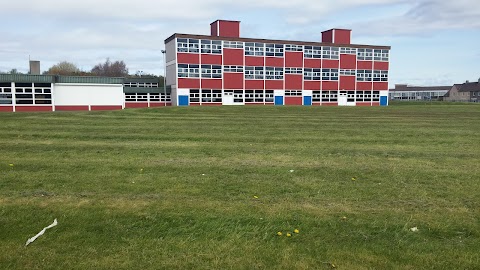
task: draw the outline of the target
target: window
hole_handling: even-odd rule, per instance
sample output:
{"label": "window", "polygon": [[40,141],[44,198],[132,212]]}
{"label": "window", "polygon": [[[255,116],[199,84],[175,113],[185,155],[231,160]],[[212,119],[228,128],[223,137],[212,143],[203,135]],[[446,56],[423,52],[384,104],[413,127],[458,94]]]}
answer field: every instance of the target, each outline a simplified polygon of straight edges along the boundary
{"label": "window", "polygon": [[339,71],[338,69],[322,69],[322,80],[327,81],[338,81]]}
{"label": "window", "polygon": [[255,94],[254,90],[245,90],[245,96],[244,94],[245,102],[246,103],[250,103],[254,102],[255,98]]}
{"label": "window", "polygon": [[217,65],[201,65],[201,68],[202,78],[222,78],[222,67]]}
{"label": "window", "polygon": [[351,54],[356,55],[357,53],[357,49],[355,48],[341,47],[340,49],[340,53],[343,54]]}
{"label": "window", "polygon": [[285,68],[285,74],[303,74],[303,69],[301,68]]}
{"label": "window", "polygon": [[245,43],[245,55],[250,56],[264,56],[265,51],[264,44],[262,43]]}
{"label": "window", "polygon": [[304,71],[304,80],[316,81],[320,81],[321,79],[322,74],[321,69],[317,69],[305,68]]}
{"label": "window", "polygon": [[263,103],[264,101],[264,90],[254,90],[254,101],[257,103]]}
{"label": "window", "polygon": [[196,103],[194,102],[200,102],[200,90],[198,89],[190,89],[190,102]]}
{"label": "window", "polygon": [[313,91],[312,94],[312,102],[321,102],[321,91]]}
{"label": "window", "polygon": [[366,49],[362,48],[364,49],[358,49],[357,52],[357,59],[360,60],[364,60],[369,61],[373,60],[373,49]]}
{"label": "window", "polygon": [[285,51],[291,51],[302,52],[303,50],[303,46],[301,45],[285,45]]}
{"label": "window", "polygon": [[373,50],[373,59],[376,61],[389,61],[389,52],[388,50],[384,50],[377,49]]}
{"label": "window", "polygon": [[[202,103],[209,103],[213,102],[217,103],[222,102],[222,91],[220,90],[202,89],[201,91],[202,95],[201,100]],[[190,99],[191,103],[192,102],[191,100],[193,99]]]}
{"label": "window", "polygon": [[201,49],[201,53],[208,54],[222,54],[222,41],[203,40],[201,40],[201,46],[200,44]]}
{"label": "window", "polygon": [[265,70],[265,79],[270,80],[283,80],[284,78],[284,70],[283,68],[275,67],[266,67]]}
{"label": "window", "polygon": [[265,47],[265,55],[268,56],[279,57],[283,57],[284,55],[284,46],[281,44],[266,44]]}
{"label": "window", "polygon": [[387,82],[388,80],[388,71],[373,70],[373,81],[377,81]]}
{"label": "window", "polygon": [[305,46],[305,50],[304,52],[305,58],[309,58],[320,59],[322,56],[322,47],[318,46]]}
{"label": "window", "polygon": [[195,39],[179,39],[181,38],[177,39],[177,51],[180,52],[199,53],[199,40]]}
{"label": "window", "polygon": [[[0,87],[0,105],[5,104],[12,104],[13,102],[11,90],[11,88],[4,88]],[[10,82],[9,85],[10,87]]]}
{"label": "window", "polygon": [[[51,83],[38,83],[34,84],[30,83],[15,83],[15,103],[21,105],[34,105],[32,104],[45,105],[52,104],[52,98]],[[13,98],[13,94],[11,94],[11,88],[4,88],[0,93],[10,93],[8,94],[3,94],[3,98],[0,97],[0,104],[13,104],[8,100]]]}
{"label": "window", "polygon": [[265,102],[274,102],[274,90],[265,90]]}
{"label": "window", "polygon": [[339,48],[337,47],[322,47],[322,58],[325,59],[339,59]]}
{"label": "window", "polygon": [[372,74],[372,70],[357,70],[357,81],[362,81],[369,82],[373,81]]}
{"label": "window", "polygon": [[244,70],[243,66],[224,66],[224,72],[241,73],[245,72],[244,71]]}
{"label": "window", "polygon": [[229,41],[224,41],[223,45],[225,49],[226,48],[231,48],[240,49],[244,47],[243,44],[243,42]]}
{"label": "window", "polygon": [[137,88],[141,87],[144,88],[151,88],[155,87],[155,88],[159,86],[158,83],[134,82],[125,82],[124,85],[124,87],[128,87]]}
{"label": "window", "polygon": [[36,88],[35,90],[34,101],[35,99],[35,104],[52,104],[52,98],[51,89],[40,89]]}
{"label": "window", "polygon": [[381,101],[380,100],[380,92],[378,91],[373,91],[372,96],[372,101],[377,102]]}
{"label": "window", "polygon": [[262,80],[264,79],[264,67],[245,67],[245,79],[249,79]]}
{"label": "window", "polygon": [[200,70],[199,65],[189,64],[178,64],[178,77],[181,78],[196,78],[200,77]]}
{"label": "window", "polygon": [[337,102],[338,100],[338,92],[336,91],[321,91],[321,101],[324,102]]}
{"label": "window", "polygon": [[348,69],[340,69],[340,75],[351,76],[355,76],[356,74],[356,70]]}
{"label": "window", "polygon": [[302,91],[300,90],[285,90],[285,96],[296,96],[294,97],[302,96]]}

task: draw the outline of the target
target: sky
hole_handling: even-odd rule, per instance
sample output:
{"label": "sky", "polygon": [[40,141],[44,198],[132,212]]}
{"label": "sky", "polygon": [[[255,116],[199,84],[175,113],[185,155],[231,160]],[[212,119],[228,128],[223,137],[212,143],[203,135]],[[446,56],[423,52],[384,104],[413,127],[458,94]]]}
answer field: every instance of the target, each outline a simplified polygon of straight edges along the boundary
{"label": "sky", "polygon": [[352,44],[391,45],[389,85],[402,84],[432,86],[477,81],[480,77],[480,0],[338,0],[334,1],[318,0],[246,0],[240,1],[218,0],[200,0],[164,1],[138,0],[134,1],[118,0],[85,0],[81,1],[67,0],[20,0],[10,1],[2,0],[0,15],[4,24],[0,29],[0,72],[7,72],[13,69],[28,73],[28,60],[40,60],[42,72],[63,60],[73,63],[83,70],[88,71],[95,65],[109,59],[113,61],[121,60],[126,63],[130,73],[163,74],[163,58],[161,51],[164,47],[164,40],[175,33],[210,35],[210,22],[220,19],[241,21],[241,37],[309,41],[321,41],[321,32],[333,28],[352,28]]}

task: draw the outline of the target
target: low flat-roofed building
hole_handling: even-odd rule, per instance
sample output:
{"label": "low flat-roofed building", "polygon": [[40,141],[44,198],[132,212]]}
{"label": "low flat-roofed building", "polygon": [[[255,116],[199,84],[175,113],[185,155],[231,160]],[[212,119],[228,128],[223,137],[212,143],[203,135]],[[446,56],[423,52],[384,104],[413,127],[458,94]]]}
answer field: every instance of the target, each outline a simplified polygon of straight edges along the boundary
{"label": "low flat-roofed building", "polygon": [[396,84],[394,89],[389,89],[389,96],[390,100],[420,101],[423,100],[443,100],[443,98],[453,86],[412,86],[405,84]]}

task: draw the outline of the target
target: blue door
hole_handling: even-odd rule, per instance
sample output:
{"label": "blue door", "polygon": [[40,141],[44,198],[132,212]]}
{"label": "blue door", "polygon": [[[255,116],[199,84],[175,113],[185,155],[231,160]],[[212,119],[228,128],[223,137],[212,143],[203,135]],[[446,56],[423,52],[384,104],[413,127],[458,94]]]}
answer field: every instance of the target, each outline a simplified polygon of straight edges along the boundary
{"label": "blue door", "polygon": [[282,96],[275,96],[275,105],[279,106],[283,106],[284,104],[284,97]]}
{"label": "blue door", "polygon": [[304,96],[304,106],[312,106],[312,97],[310,96]]}
{"label": "blue door", "polygon": [[189,96],[179,96],[179,106],[189,106]]}
{"label": "blue door", "polygon": [[386,96],[381,96],[380,99],[380,106],[388,106],[388,97]]}

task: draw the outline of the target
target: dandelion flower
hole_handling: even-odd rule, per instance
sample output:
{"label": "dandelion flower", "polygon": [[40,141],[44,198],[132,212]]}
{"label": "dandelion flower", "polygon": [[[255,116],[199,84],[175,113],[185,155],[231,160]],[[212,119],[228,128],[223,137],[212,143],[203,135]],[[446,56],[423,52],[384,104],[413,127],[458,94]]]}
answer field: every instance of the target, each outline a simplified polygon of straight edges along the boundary
{"label": "dandelion flower", "polygon": [[295,228],[294,233],[299,234],[300,231],[297,229],[296,230]]}
{"label": "dandelion flower", "polygon": [[8,165],[11,167],[14,167],[14,164],[12,163]]}
{"label": "dandelion flower", "polygon": [[280,231],[278,232],[277,233],[278,236],[282,236],[284,234]]}
{"label": "dandelion flower", "polygon": [[260,197],[256,196],[253,196],[254,199],[258,199]]}
{"label": "dandelion flower", "polygon": [[344,216],[343,215],[342,220],[346,220],[347,218],[348,217]]}
{"label": "dandelion flower", "polygon": [[358,179],[356,177],[352,177],[352,181],[356,181]]}
{"label": "dandelion flower", "polygon": [[287,233],[286,235],[287,237],[291,237],[293,235],[291,233]]}

